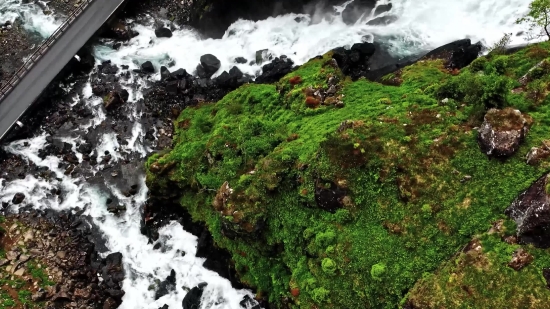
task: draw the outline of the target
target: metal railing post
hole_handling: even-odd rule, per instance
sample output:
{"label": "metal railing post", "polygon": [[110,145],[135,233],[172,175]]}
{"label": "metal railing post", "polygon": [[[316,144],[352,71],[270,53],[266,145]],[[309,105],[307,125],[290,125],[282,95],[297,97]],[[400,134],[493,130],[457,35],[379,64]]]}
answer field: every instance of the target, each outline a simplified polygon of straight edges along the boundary
{"label": "metal railing post", "polygon": [[43,42],[36,49],[23,64],[6,82],[0,89],[0,103],[11,91],[26,74],[33,68],[34,64],[40,60],[41,56],[47,52],[49,48],[70,26],[86,9],[93,0],[85,0],[76,8],[72,11],[64,22]]}

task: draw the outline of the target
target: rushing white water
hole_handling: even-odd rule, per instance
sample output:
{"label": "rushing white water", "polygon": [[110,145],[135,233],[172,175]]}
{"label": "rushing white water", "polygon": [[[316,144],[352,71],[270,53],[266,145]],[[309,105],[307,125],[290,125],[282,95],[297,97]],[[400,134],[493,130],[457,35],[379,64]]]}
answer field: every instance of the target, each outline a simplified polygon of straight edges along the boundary
{"label": "rushing white water", "polygon": [[[287,55],[298,64],[338,46],[347,46],[363,40],[382,40],[392,44],[396,54],[405,55],[431,49],[454,40],[468,37],[489,46],[500,39],[504,33],[516,33],[525,29],[513,22],[526,11],[529,0],[393,0],[393,10],[387,13],[399,17],[394,23],[386,26],[366,26],[366,22],[376,16],[369,15],[351,26],[345,24],[340,16],[343,7],[337,7],[334,12],[317,12],[314,16],[291,14],[254,22],[241,20],[231,25],[222,39],[202,39],[193,30],[177,28],[172,38],[156,39],[151,20],[133,26],[140,34],[117,50],[113,50],[108,43],[94,47],[97,61],[111,60],[113,64],[130,66],[130,70],[138,67],[143,61],[151,60],[157,68],[173,63],[174,68],[183,68],[193,73],[201,55],[211,52],[221,60],[222,67],[218,74],[232,67],[234,58],[239,57],[255,60],[255,51],[268,48],[274,56]],[[108,212],[106,206],[107,193],[88,183],[83,177],[73,178],[66,175],[58,166],[61,159],[53,156],[40,159],[37,152],[46,145],[46,135],[40,135],[29,140],[13,142],[5,149],[39,166],[46,166],[59,177],[48,181],[28,176],[24,179],[4,183],[0,181],[0,201],[9,202],[15,193],[22,192],[26,195],[23,205],[32,205],[37,208],[63,210],[79,208],[92,218],[107,240],[106,245],[110,252],[121,252],[127,274],[123,288],[126,293],[121,308],[158,308],[167,303],[171,308],[179,308],[186,292],[182,287],[190,288],[201,282],[209,283],[203,296],[202,308],[240,308],[239,302],[244,295],[252,296],[250,291],[233,289],[228,281],[201,266],[204,260],[195,257],[197,240],[174,221],[159,231],[164,250],[153,250],[153,244],[148,244],[148,239],[140,233],[140,209],[144,204],[147,192],[143,177],[139,178],[140,190],[136,196],[127,197],[113,185],[107,184],[108,188],[127,209],[122,215],[116,216]],[[119,143],[115,132],[107,130],[100,139],[95,150],[98,156],[95,173],[102,168],[101,160],[104,152],[109,151],[113,161],[122,161],[129,154],[143,157],[151,151],[143,143],[144,130],[135,104],[143,95],[140,90],[147,84],[134,73],[122,86],[130,92],[129,105],[134,108],[130,116],[134,123],[130,135],[124,137],[128,143]],[[0,4],[0,22],[21,16],[29,29],[45,34],[53,32],[56,26],[54,19],[43,14],[31,5],[23,5],[20,0],[3,0]],[[88,83],[80,95],[94,116],[93,120],[81,125],[79,131],[86,132],[96,130],[108,117],[102,106],[102,99],[94,96]],[[176,271],[177,291],[154,301],[154,293],[149,288],[157,280],[165,280],[172,268]],[[244,73],[255,74],[261,69],[258,65],[241,64],[237,65]],[[61,135],[63,141],[72,144],[75,152],[77,138]],[[61,188],[62,199],[49,193],[52,188]],[[514,37],[515,43],[523,43],[523,37]],[[390,0],[380,0],[378,4],[385,4]],[[141,85],[137,89],[131,85]]]}
{"label": "rushing white water", "polygon": [[[512,44],[525,42],[523,36],[514,36],[519,32],[527,30],[525,26],[517,25],[515,21],[526,13],[529,0],[462,0],[458,1],[424,0],[394,0],[392,10],[381,15],[394,15],[398,17],[397,21],[391,24],[382,26],[370,26],[365,23],[378,16],[367,15],[352,26],[344,24],[340,13],[344,6],[338,7],[332,12],[317,12],[313,15],[290,14],[255,22],[244,20],[239,20],[229,27],[222,39],[203,39],[195,32],[186,28],[174,31],[172,38],[156,38],[151,21],[145,25],[136,24],[134,28],[141,34],[115,53],[108,49],[102,48],[97,51],[100,57],[129,65],[136,69],[143,62],[149,60],[158,68],[175,61],[175,68],[183,68],[192,73],[195,69],[202,54],[211,53],[218,57],[223,64],[217,75],[235,65],[244,72],[253,75],[260,70],[260,65],[234,64],[235,57],[244,57],[249,60],[254,60],[256,51],[268,48],[274,56],[287,55],[297,64],[301,64],[318,55],[340,46],[349,46],[363,40],[379,40],[390,43],[394,53],[405,56],[429,50],[458,39],[471,38],[473,42],[481,41],[485,46],[491,46],[506,33],[514,33]],[[390,0],[380,0],[378,5],[387,4]]]}
{"label": "rushing white water", "polygon": [[13,22],[18,18],[20,18],[25,29],[31,32],[36,33],[45,39],[52,34],[61,24],[62,20],[58,20],[51,14],[45,15],[41,7],[47,7],[46,3],[41,1],[41,5],[40,6],[34,3],[23,4],[23,0],[2,0],[0,3],[0,25],[4,24],[8,21]]}

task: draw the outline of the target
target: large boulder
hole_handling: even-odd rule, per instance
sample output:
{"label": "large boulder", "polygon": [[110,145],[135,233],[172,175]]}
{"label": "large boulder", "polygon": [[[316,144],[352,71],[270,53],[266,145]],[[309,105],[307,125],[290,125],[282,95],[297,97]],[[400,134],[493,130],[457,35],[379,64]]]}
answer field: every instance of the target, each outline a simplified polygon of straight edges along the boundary
{"label": "large boulder", "polygon": [[204,289],[207,285],[207,283],[200,283],[199,285],[192,288],[185,296],[182,302],[182,305],[183,309],[200,309],[201,299]]}
{"label": "large boulder", "polygon": [[507,108],[502,110],[496,109],[490,109],[484,117],[484,121],[479,130],[478,142],[481,149],[488,157],[506,158],[514,154],[519,148],[529,130],[532,120],[530,116],[523,114],[518,110]]}
{"label": "large boulder", "polygon": [[197,75],[201,78],[209,78],[220,69],[221,65],[221,63],[219,59],[215,56],[211,54],[206,54],[202,56],[201,56],[199,65],[197,68]]}
{"label": "large boulder", "polygon": [[524,243],[531,243],[538,247],[545,248],[550,248],[550,193],[549,172],[534,182],[530,187],[519,195],[505,211],[505,214],[515,221],[517,225],[517,235],[519,240]]}

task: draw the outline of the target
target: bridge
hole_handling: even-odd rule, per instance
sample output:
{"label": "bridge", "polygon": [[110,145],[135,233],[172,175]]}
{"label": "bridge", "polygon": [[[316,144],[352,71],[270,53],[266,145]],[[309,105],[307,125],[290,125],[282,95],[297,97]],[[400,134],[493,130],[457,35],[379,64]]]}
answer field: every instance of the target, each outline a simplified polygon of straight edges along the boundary
{"label": "bridge", "polygon": [[0,90],[0,140],[2,140],[23,114],[28,110],[50,83],[78,51],[123,4],[126,0],[82,0],[81,4],[69,15],[67,19],[46,41],[42,43],[23,65],[11,78]]}

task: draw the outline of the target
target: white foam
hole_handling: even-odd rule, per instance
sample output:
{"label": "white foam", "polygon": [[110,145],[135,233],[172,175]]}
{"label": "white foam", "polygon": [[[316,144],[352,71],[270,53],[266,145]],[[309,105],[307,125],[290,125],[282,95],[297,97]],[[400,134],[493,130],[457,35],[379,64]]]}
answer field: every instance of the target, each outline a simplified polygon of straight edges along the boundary
{"label": "white foam", "polygon": [[[22,20],[24,29],[37,34],[44,38],[48,37],[61,25],[62,21],[60,20],[56,20],[53,14],[46,15],[38,5],[31,2],[31,3],[26,4],[21,0],[2,0],[0,3],[0,24],[3,24],[8,21],[13,23],[18,17]],[[43,7],[47,6],[45,2],[41,2]]]}

